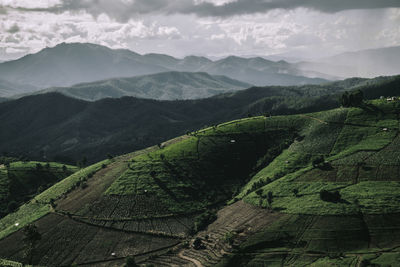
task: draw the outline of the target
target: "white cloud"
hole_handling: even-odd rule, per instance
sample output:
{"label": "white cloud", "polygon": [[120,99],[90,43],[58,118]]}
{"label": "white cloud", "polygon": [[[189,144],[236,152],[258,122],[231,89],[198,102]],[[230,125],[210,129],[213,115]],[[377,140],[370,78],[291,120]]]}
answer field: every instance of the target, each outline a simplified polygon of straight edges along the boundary
{"label": "white cloud", "polygon": [[0,0],[0,6],[5,6],[13,8],[27,8],[31,9],[38,8],[48,8],[53,7],[62,3],[62,1],[60,0]]}
{"label": "white cloud", "polygon": [[[107,13],[100,13],[94,16],[85,11],[68,11],[59,13],[39,12],[28,12],[16,9],[8,10],[7,14],[0,14],[0,58],[20,56],[22,52],[35,52],[47,46],[53,46],[61,42],[88,42],[106,45],[112,48],[127,48],[140,53],[165,53],[180,57],[191,54],[217,56],[232,54],[241,55],[264,55],[293,52],[298,54],[322,56],[347,51],[395,45],[400,45],[400,9],[353,10],[327,14],[303,8],[289,10],[275,9],[265,14],[242,15],[220,18],[178,14],[163,15],[147,14],[128,19],[122,23]],[[35,6],[56,5],[58,0],[24,2],[35,2]],[[6,3],[15,6],[22,5],[24,1],[0,0],[2,4]],[[220,4],[224,2],[213,0],[213,4]]]}

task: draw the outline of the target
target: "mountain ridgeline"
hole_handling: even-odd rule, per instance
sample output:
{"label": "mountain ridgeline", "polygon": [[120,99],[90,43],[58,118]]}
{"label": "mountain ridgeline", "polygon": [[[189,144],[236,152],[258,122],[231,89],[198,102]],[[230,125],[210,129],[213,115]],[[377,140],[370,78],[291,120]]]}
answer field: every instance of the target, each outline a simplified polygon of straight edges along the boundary
{"label": "mountain ridgeline", "polygon": [[396,75],[399,73],[400,65],[400,46],[393,47],[389,47],[376,49],[372,49],[353,52],[344,53],[330,57],[320,59],[313,62],[300,62],[295,64],[297,69],[311,71],[316,71],[338,77],[365,77],[370,78],[382,75]]}
{"label": "mountain ridgeline", "polygon": [[113,78],[140,76],[170,71],[197,72],[205,72],[211,75],[223,75],[247,83],[261,86],[272,85],[317,84],[328,81],[318,78],[308,78],[303,75],[304,71],[300,71],[295,66],[283,61],[275,62],[259,58],[243,58],[231,56],[217,61],[213,61],[203,57],[190,56],[180,59],[160,54],[153,54],[141,55],[128,50],[121,49],[113,50],[103,46],[85,43],[63,43],[51,48],[46,48],[35,54],[28,55],[16,60],[0,63],[0,78],[12,83],[23,84],[28,84],[41,89],[57,86],[71,86],[78,83],[98,81]]}
{"label": "mountain ridgeline", "polygon": [[106,158],[108,154],[119,155],[164,142],[169,139],[206,126],[244,117],[259,115],[271,115],[294,114],[324,110],[341,106],[338,100],[343,91],[361,89],[366,97],[370,99],[400,94],[400,78],[396,76],[371,79],[355,78],[323,85],[254,87],[246,90],[224,94],[209,98],[197,100],[163,101],[125,97],[118,99],[104,99],[93,102],[89,102],[68,97],[55,93],[30,96],[15,100],[0,103],[0,118],[5,131],[0,131],[0,152],[12,153],[16,156],[24,156],[30,159],[41,160],[45,159],[70,163],[75,163],[86,157],[90,163]]}
{"label": "mountain ridgeline", "polygon": [[129,78],[117,78],[89,83],[79,84],[74,86],[68,87],[49,88],[36,93],[58,92],[68,96],[84,100],[91,101],[99,100],[105,98],[117,98],[125,96],[131,96],[139,98],[162,100],[173,100],[196,99],[205,98],[223,93],[235,91],[251,87],[250,84],[242,82],[223,76],[213,76],[206,73],[178,72],[166,72]]}

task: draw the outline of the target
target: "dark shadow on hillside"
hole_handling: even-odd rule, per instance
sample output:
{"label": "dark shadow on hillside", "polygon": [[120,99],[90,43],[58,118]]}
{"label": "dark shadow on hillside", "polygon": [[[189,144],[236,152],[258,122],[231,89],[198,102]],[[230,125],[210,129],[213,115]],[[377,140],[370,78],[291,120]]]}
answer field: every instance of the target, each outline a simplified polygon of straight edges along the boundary
{"label": "dark shadow on hillside", "polygon": [[363,102],[359,107],[365,111],[365,112],[374,114],[378,114],[382,115],[386,113],[383,110],[376,106],[370,103],[367,103]]}

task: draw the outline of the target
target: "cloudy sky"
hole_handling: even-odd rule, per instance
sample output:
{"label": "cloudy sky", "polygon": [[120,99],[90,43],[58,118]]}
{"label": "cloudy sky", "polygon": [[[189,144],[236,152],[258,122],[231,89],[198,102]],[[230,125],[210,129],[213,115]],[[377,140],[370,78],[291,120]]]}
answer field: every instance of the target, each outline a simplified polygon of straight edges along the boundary
{"label": "cloudy sky", "polygon": [[113,48],[127,48],[139,53],[164,53],[179,57],[191,54],[218,57],[230,54],[239,55],[263,55],[282,54],[300,57],[320,57],[348,51],[400,45],[400,0],[395,0],[0,0],[0,60],[16,58],[62,42],[89,42],[104,45]]}

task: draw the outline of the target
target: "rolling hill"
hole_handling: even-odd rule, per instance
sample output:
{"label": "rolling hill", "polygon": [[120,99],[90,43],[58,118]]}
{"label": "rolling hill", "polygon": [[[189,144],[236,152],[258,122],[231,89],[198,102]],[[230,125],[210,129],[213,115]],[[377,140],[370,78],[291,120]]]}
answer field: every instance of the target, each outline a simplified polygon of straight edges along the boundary
{"label": "rolling hill", "polygon": [[36,93],[58,92],[71,97],[89,101],[94,101],[106,98],[119,98],[125,96],[131,96],[139,98],[143,98],[161,100],[175,100],[207,98],[214,95],[244,89],[252,86],[246,83],[231,79],[224,76],[212,76],[206,73],[176,72],[163,72],[163,73],[127,78],[118,78],[90,83],[80,84],[68,87],[49,88]]}
{"label": "rolling hill", "polygon": [[0,103],[0,118],[2,125],[8,131],[0,131],[0,152],[9,152],[16,156],[23,155],[30,159],[43,160],[43,156],[50,160],[75,164],[79,160],[86,156],[90,163],[106,158],[107,154],[118,155],[157,144],[174,137],[205,126],[244,117],[269,113],[274,114],[290,114],[319,111],[339,107],[338,98],[342,91],[361,88],[368,99],[400,94],[399,77],[382,77],[375,79],[351,79],[324,85],[311,85],[295,87],[256,87],[233,93],[228,93],[201,100],[167,101],[160,101],[127,97],[89,102],[71,98],[55,93],[31,96],[11,101]]}
{"label": "rolling hill", "polygon": [[7,160],[7,164],[0,164],[0,218],[15,210],[19,206],[30,199],[37,194],[43,191],[57,182],[67,177],[79,169],[73,166],[60,164],[52,162],[38,162],[18,161],[8,162]]}
{"label": "rolling hill", "polygon": [[36,91],[37,89],[36,87],[29,85],[12,83],[5,80],[0,80],[0,94],[1,98],[11,97],[11,96],[19,94],[23,94],[29,92]]}
{"label": "rolling hill", "polygon": [[274,62],[259,58],[252,58],[248,59],[235,57],[229,57],[215,62],[202,57],[190,56],[181,59],[177,59],[170,56],[159,54],[153,54],[141,55],[128,50],[119,49],[113,50],[103,46],[86,43],[63,43],[53,47],[44,49],[35,54],[28,55],[16,60],[0,63],[0,78],[12,83],[23,84],[28,84],[41,89],[57,86],[71,86],[78,83],[98,81],[113,78],[128,77],[152,74],[169,71],[200,72],[206,72],[212,75],[223,75],[249,83],[262,86],[269,85],[280,85],[313,84],[327,82],[323,79],[302,77],[303,71],[297,70],[295,66],[285,62]]}
{"label": "rolling hill", "polygon": [[[381,100],[365,101],[360,107],[339,108],[313,113],[279,116],[260,116],[235,120],[192,132],[156,146],[99,162],[75,173],[43,192],[11,214],[0,220],[0,257],[9,260],[48,266],[67,266],[72,264],[95,266],[122,266],[129,256],[138,263],[159,266],[304,266],[366,266],[374,264],[395,266],[400,256],[399,201],[400,197],[398,173],[400,165],[399,128],[400,101]],[[30,229],[35,233],[30,250],[23,246],[28,232],[24,226],[34,224]]]}

